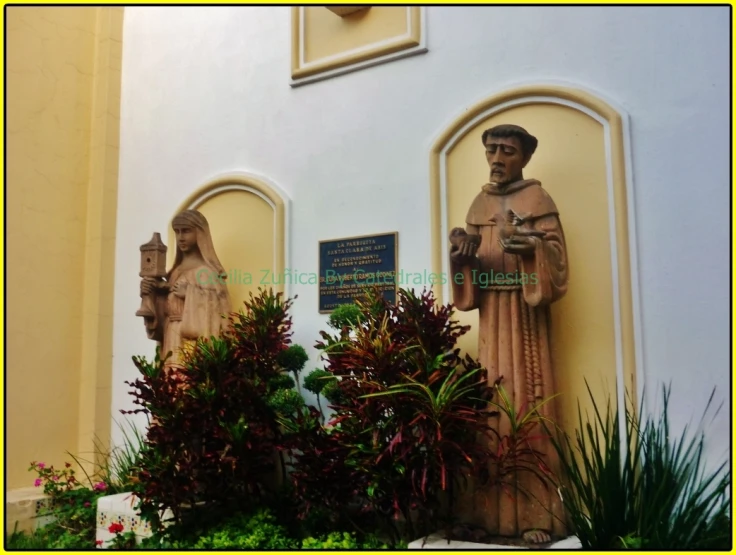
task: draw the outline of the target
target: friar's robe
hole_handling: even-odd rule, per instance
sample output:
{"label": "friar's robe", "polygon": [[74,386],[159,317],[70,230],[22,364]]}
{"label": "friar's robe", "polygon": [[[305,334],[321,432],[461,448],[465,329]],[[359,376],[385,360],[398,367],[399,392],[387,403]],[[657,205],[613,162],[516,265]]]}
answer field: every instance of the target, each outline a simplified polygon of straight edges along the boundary
{"label": "friar's robe", "polygon": [[[476,258],[469,264],[460,265],[451,261],[453,301],[460,311],[479,310],[479,361],[487,370],[490,384],[500,375],[503,385],[517,412],[555,394],[554,376],[550,350],[550,304],[565,295],[568,279],[568,268],[564,236],[556,206],[538,180],[522,180],[501,187],[488,183],[474,200],[466,218],[466,232],[482,236]],[[563,513],[558,492],[550,485],[545,486],[529,472],[519,472],[511,476],[511,486],[507,492],[498,487],[476,489],[471,509],[473,521],[484,526],[492,533],[507,536],[518,536],[531,529],[542,529],[555,534],[564,535]],[[522,229],[543,231],[545,236],[532,238],[536,245],[532,254],[522,256],[505,252],[499,242],[499,233],[509,209],[525,219]],[[551,471],[558,472],[558,459],[542,428],[533,434],[543,436],[533,441],[532,446],[545,455],[544,460]],[[492,417],[490,424],[503,436],[510,431],[507,417]],[[539,412],[555,422],[554,400],[545,404]],[[458,272],[463,273],[463,279],[455,279]]]}
{"label": "friar's robe", "polygon": [[161,324],[157,334],[151,338],[158,340],[161,346],[161,356],[172,353],[164,366],[168,368],[181,367],[182,350],[190,349],[199,337],[219,336],[229,328],[229,321],[227,317],[231,311],[231,304],[226,285],[216,270],[206,265],[200,265],[184,270],[179,267],[173,269],[168,280],[172,290],[177,283],[186,284],[186,292],[183,299],[171,291],[165,296],[160,294],[157,305],[157,319]]}

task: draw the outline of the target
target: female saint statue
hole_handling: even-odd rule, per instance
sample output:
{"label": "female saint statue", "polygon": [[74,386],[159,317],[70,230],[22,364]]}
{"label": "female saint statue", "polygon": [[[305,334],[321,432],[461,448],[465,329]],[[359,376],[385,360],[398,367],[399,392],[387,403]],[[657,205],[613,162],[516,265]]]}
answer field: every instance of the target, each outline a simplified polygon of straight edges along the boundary
{"label": "female saint statue", "polygon": [[176,256],[173,266],[163,280],[145,276],[141,282],[141,297],[150,296],[153,301],[155,316],[145,318],[148,337],[159,342],[162,358],[171,353],[165,364],[165,368],[181,367],[182,353],[193,345],[198,337],[218,336],[228,328],[229,324],[227,317],[231,311],[231,303],[226,284],[226,273],[215,252],[207,220],[198,210],[185,210],[174,218],[172,225],[176,238]]}

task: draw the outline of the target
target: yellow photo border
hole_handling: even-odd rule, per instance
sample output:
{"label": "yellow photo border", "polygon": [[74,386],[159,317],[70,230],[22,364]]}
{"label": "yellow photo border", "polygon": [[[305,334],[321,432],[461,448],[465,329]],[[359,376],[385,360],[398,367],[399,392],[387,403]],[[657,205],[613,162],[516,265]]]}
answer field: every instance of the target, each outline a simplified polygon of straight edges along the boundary
{"label": "yellow photo border", "polygon": [[[560,0],[551,0],[532,2],[523,2],[515,0],[508,0],[505,5],[519,4],[524,6],[561,5],[599,6],[604,5],[643,5],[652,6],[652,2],[639,1],[627,2],[586,2],[579,0],[564,1]],[[733,217],[729,223],[732,240],[730,253],[731,261],[731,297],[728,302],[731,308],[731,323],[732,343],[736,336],[736,321],[733,301],[736,296],[736,283],[733,279],[734,265],[736,258],[736,227],[733,226]],[[90,0],[81,0],[73,4],[78,6],[87,5],[93,6],[122,7],[149,4],[142,0],[133,0],[124,4],[120,3],[94,2]],[[685,6],[698,5],[699,2],[689,2],[680,0],[665,2],[654,2],[655,6]],[[28,6],[37,5],[52,6],[72,5],[68,2],[61,2],[57,0],[49,0],[45,2],[26,2],[21,5]],[[434,0],[428,0],[420,4],[414,1],[410,1],[403,4],[416,6],[447,5],[447,3]],[[734,432],[736,428],[733,411],[731,410],[732,427],[731,432],[731,460],[733,469],[734,451]],[[172,2],[164,0],[158,4],[165,5],[190,5],[207,6],[199,2],[186,1]],[[307,0],[301,4],[318,5],[330,4],[341,5],[345,3],[333,0],[323,0],[319,2],[312,0]],[[461,3],[465,6],[492,6],[496,4],[484,1],[473,0]],[[733,74],[733,55],[736,54],[732,39],[731,48],[731,81],[732,91],[735,84]],[[234,2],[226,0],[218,5],[249,5],[248,3]],[[276,1],[269,4],[284,7],[292,6],[290,2]],[[3,209],[0,217],[4,223],[5,213],[4,195],[0,199],[0,205]],[[4,240],[0,246],[0,251],[3,252],[2,267],[5,271],[5,245]],[[736,196],[731,194],[731,215],[736,209]],[[736,141],[733,124],[731,124],[731,149]],[[342,71],[334,74],[336,75],[352,71],[344,66],[333,68]],[[736,107],[735,95],[731,95],[731,114]],[[731,390],[731,400],[736,389],[732,378],[730,386]],[[453,550],[442,550],[446,553],[467,553],[467,551]],[[391,3],[384,0],[379,0],[372,3],[376,5]],[[0,300],[0,302],[4,314],[5,300],[4,294]],[[733,6],[733,1],[728,2],[719,2],[718,5]],[[3,225],[0,229],[0,234],[5,238],[5,228]],[[4,485],[4,473],[0,473],[0,484]],[[734,11],[731,9],[731,27],[733,28]],[[9,2],[3,2],[3,6],[20,5]],[[0,433],[5,439],[5,429],[3,425]],[[405,551],[387,551],[384,553],[405,553]],[[1,56],[0,63],[4,67],[5,56]],[[188,551],[169,551],[169,553],[188,553]],[[71,553],[86,553],[89,551],[67,551]],[[140,551],[140,553],[158,553],[158,551]],[[4,54],[5,46],[4,40],[0,46]],[[0,352],[5,353],[5,344],[0,347]],[[733,166],[731,162],[730,172],[733,180]],[[0,386],[5,395],[4,380]],[[4,124],[5,116],[4,111],[0,117]],[[5,284],[5,274],[3,270],[1,278]],[[308,81],[303,81],[299,83],[292,83],[293,87]],[[5,170],[5,158],[0,162]],[[0,325],[0,330],[4,330],[4,320]],[[4,410],[0,417],[4,424]],[[599,551],[587,551],[591,553],[606,553]],[[333,75],[326,75],[322,78],[330,77]],[[651,553],[668,553],[659,551]],[[3,96],[5,96],[5,90],[3,86]],[[6,75],[3,71],[3,80]],[[2,463],[4,468],[5,458]],[[6,358],[3,357],[3,365]],[[5,510],[4,504],[1,510]],[[623,36],[621,40],[626,40]],[[3,20],[5,15],[3,11]]]}

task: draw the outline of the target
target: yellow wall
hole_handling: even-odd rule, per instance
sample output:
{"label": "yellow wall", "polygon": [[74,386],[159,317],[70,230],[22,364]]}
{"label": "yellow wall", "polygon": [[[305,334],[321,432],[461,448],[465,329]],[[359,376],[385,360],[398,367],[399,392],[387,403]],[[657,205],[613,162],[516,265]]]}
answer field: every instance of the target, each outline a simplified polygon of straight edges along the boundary
{"label": "yellow wall", "polygon": [[[220,260],[228,274],[228,286],[234,310],[240,310],[251,292],[256,295],[259,287],[269,287],[259,283],[264,279],[270,283],[276,281],[271,277],[274,269],[274,212],[267,202],[254,194],[238,191],[229,191],[206,200],[199,208],[211,224],[212,236]],[[268,277],[264,276],[264,271],[268,271]],[[274,286],[277,291],[279,287]]]}
{"label": "yellow wall", "polygon": [[[488,178],[488,168],[481,139],[482,131],[497,124],[510,123],[521,125],[540,140],[538,149],[524,172],[525,177],[539,179],[554,200],[560,213],[567,244],[570,275],[568,294],[552,306],[553,357],[556,377],[556,388],[560,395],[557,405],[560,424],[569,431],[574,429],[577,416],[577,400],[584,408],[590,406],[585,382],[586,378],[597,399],[606,400],[604,393],[611,393],[611,403],[616,403],[616,361],[610,229],[604,134],[603,125],[577,110],[554,104],[529,104],[508,109],[483,120],[470,130],[447,155],[447,227],[465,226],[465,217],[471,202]],[[475,356],[477,352],[478,312],[457,313],[460,322],[473,326],[463,339],[461,347]]]}
{"label": "yellow wall", "polygon": [[7,415],[6,488],[28,486],[32,478],[27,469],[30,460],[40,460],[57,465],[68,459],[63,452],[90,452],[94,433],[105,442],[109,436],[112,321],[112,291],[117,184],[122,8],[32,7],[8,7],[7,12],[7,314]]}
{"label": "yellow wall", "polygon": [[[243,191],[227,191],[207,199],[196,208],[204,215],[209,224],[214,246],[219,259],[228,275],[227,282],[234,312],[240,310],[251,292],[256,296],[259,287],[272,287],[276,290],[283,290],[279,286],[271,285],[274,266],[274,211],[266,201],[254,194]],[[169,228],[169,248],[167,252],[169,267],[173,264],[175,253],[175,237]],[[262,279],[267,279],[270,285],[260,285]],[[264,276],[264,270],[269,272]]]}

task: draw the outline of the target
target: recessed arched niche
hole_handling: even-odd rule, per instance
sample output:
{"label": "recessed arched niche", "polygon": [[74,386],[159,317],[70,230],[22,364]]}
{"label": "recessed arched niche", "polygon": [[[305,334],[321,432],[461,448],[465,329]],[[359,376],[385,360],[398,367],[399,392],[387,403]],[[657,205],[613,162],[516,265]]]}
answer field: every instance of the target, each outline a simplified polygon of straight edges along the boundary
{"label": "recessed arched niche", "polygon": [[[244,174],[229,174],[214,179],[198,189],[179,206],[176,213],[186,209],[197,209],[208,219],[213,240],[218,256],[228,275],[227,282],[234,310],[240,310],[250,293],[257,294],[259,287],[272,287],[275,291],[288,293],[282,279],[287,257],[287,220],[288,200],[280,189],[263,178]],[[168,268],[173,262],[175,248],[169,247],[168,252]],[[175,245],[173,232],[169,226],[169,245]]]}
{"label": "recessed arched niche", "polygon": [[[454,227],[465,227],[465,217],[473,199],[488,180],[488,169],[481,137],[484,130],[498,124],[509,123],[520,125],[540,140],[537,150],[524,172],[524,177],[539,179],[555,201],[559,211],[567,243],[570,277],[567,295],[552,306],[553,360],[558,394],[558,417],[563,428],[570,431],[577,426],[577,401],[584,411],[591,409],[586,379],[598,404],[623,405],[626,392],[637,399],[637,369],[640,359],[637,293],[633,226],[626,137],[628,131],[626,118],[607,103],[589,93],[565,86],[523,86],[498,94],[474,105],[448,126],[433,146],[431,153],[431,193],[434,271],[449,276],[449,252],[448,231]],[[463,350],[475,356],[478,350],[478,312],[455,313],[461,322],[473,326],[460,345]],[[434,288],[445,303],[452,300],[448,284]]]}

